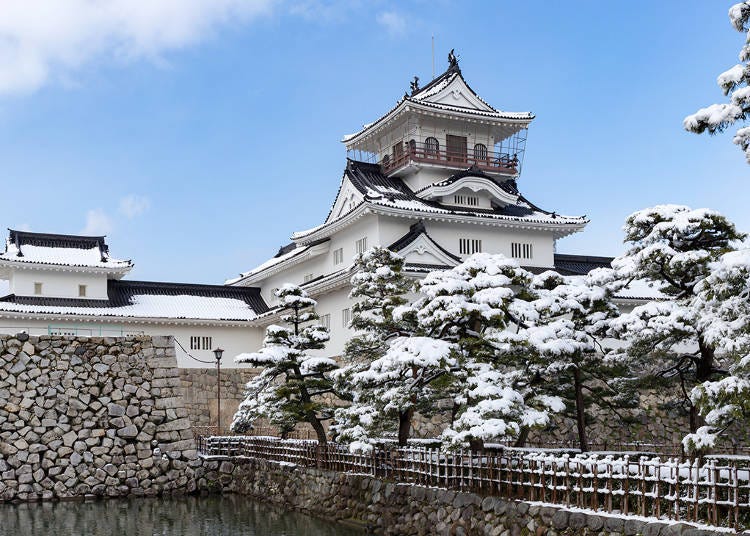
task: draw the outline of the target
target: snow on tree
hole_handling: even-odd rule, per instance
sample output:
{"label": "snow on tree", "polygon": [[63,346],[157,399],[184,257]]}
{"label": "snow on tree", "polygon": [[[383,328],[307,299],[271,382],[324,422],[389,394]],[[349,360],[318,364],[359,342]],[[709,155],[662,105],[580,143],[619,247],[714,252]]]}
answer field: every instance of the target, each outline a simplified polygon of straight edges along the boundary
{"label": "snow on tree", "polygon": [[388,340],[400,334],[407,334],[413,332],[413,327],[404,322],[404,318],[394,319],[394,312],[409,302],[405,296],[415,285],[403,272],[404,261],[402,257],[386,248],[377,246],[357,256],[355,260],[355,273],[351,279],[352,290],[348,298],[356,301],[352,306],[352,318],[350,327],[358,333],[347,342],[344,354],[347,362],[354,363],[368,363],[383,355],[387,348]]}
{"label": "snow on tree", "polygon": [[610,320],[618,316],[619,311],[612,301],[613,293],[623,285],[616,282],[612,270],[599,268],[584,276],[563,276],[550,270],[533,278],[532,287],[539,295],[532,303],[539,314],[538,321],[519,332],[527,337],[531,355],[536,355],[537,370],[546,379],[545,388],[549,394],[559,396],[570,410],[566,415],[576,422],[580,449],[585,452],[589,449],[586,426],[591,417],[589,409],[593,405],[612,411],[621,417],[620,409],[634,407],[638,400],[636,384],[624,359],[611,359],[602,343]]}
{"label": "snow on tree", "polygon": [[653,300],[640,306],[612,321],[609,334],[628,342],[626,353],[658,376],[674,379],[679,382],[683,395],[682,404],[690,415],[690,431],[695,432],[699,425],[698,412],[689,395],[692,386],[711,379],[722,372],[715,354],[716,346],[708,336],[707,327],[701,320],[701,314],[695,300],[701,284],[711,273],[711,263],[733,248],[743,236],[730,221],[715,211],[675,205],[661,205],[636,212],[627,218],[625,228],[627,248],[625,253],[613,261],[613,267],[622,281],[643,280],[653,285],[672,299],[666,300]]}
{"label": "snow on tree", "polygon": [[[355,260],[355,274],[351,277],[352,290],[349,297],[356,301],[352,307],[351,327],[358,332],[347,342],[344,352],[344,360],[347,364],[336,376],[339,391],[350,395],[351,406],[336,411],[336,422],[333,427],[339,441],[356,442],[356,446],[362,446],[372,438],[394,431],[397,427],[400,444],[406,444],[414,406],[404,403],[394,404],[389,398],[395,385],[402,381],[400,374],[395,371],[396,362],[388,362],[391,369],[388,374],[357,374],[368,370],[373,371],[372,366],[381,367],[386,363],[379,359],[386,355],[394,338],[413,333],[414,325],[407,316],[399,315],[408,309],[405,295],[413,288],[413,282],[402,273],[404,261],[402,257],[386,248],[377,246],[357,256]],[[424,387],[413,378],[409,386],[403,386],[415,398],[415,393]]]}
{"label": "snow on tree", "polygon": [[696,304],[699,312],[700,323],[707,340],[725,354],[727,361],[731,363],[726,377],[713,381],[705,381],[692,389],[691,400],[704,418],[706,424],[684,438],[683,443],[690,450],[703,450],[714,446],[717,439],[733,424],[738,423],[747,427],[750,416],[750,248],[724,254],[719,260],[711,265],[711,274],[702,281],[698,288]]}
{"label": "snow on tree", "polygon": [[247,384],[245,399],[240,405],[231,426],[232,431],[241,431],[249,428],[256,419],[264,418],[280,428],[283,433],[292,430],[297,423],[306,422],[312,426],[320,444],[327,444],[326,433],[322,423],[333,415],[329,400],[334,390],[331,374],[338,366],[333,359],[309,355],[310,350],[322,349],[329,338],[328,329],[314,322],[319,319],[314,309],[316,301],[310,298],[305,291],[296,285],[286,284],[276,291],[283,314],[280,319],[288,326],[271,325],[267,328],[264,346],[257,352],[238,355],[234,360],[239,363],[249,363],[263,370]]}
{"label": "snow on tree", "polygon": [[357,398],[351,407],[341,410],[348,420],[345,427],[338,426],[340,437],[349,442],[352,448],[367,449],[375,436],[372,431],[382,430],[383,424],[396,417],[399,427],[399,446],[405,446],[409,436],[410,422],[415,410],[429,407],[441,393],[433,387],[435,381],[456,366],[453,344],[442,340],[418,336],[399,337],[391,341],[385,354],[371,363],[367,368],[352,375],[351,382],[353,389],[358,393],[364,393],[363,399]]}
{"label": "snow on tree", "polygon": [[508,327],[523,326],[538,319],[538,314],[529,301],[533,296],[529,290],[532,276],[514,261],[501,255],[476,253],[451,270],[429,273],[417,287],[424,296],[414,304],[422,335],[453,343],[458,354],[457,370],[452,372],[443,386],[443,392],[453,399],[455,419],[442,436],[454,447],[467,443],[476,448],[488,439],[505,439],[518,436],[524,428],[546,426],[551,413],[563,409],[559,398],[540,393],[537,388],[542,379],[533,369],[533,365],[523,354],[529,343],[523,334],[506,331]]}
{"label": "snow on tree", "polygon": [[[745,44],[740,51],[739,56],[740,63],[719,75],[717,79],[718,84],[729,99],[729,103],[713,104],[700,110],[684,119],[684,128],[689,131],[699,133],[707,131],[711,134],[723,131],[738,121],[746,121],[750,112],[750,2],[741,2],[732,6],[729,11],[730,22],[736,30],[745,34]],[[750,164],[750,127],[742,127],[736,131],[733,142],[743,150]]]}

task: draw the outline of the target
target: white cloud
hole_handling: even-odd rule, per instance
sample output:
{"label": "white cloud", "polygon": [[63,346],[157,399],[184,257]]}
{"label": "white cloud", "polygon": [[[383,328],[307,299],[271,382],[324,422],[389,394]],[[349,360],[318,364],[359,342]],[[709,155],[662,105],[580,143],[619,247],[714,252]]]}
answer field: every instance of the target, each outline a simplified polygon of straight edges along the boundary
{"label": "white cloud", "polygon": [[70,81],[78,68],[95,59],[158,59],[161,53],[191,45],[207,37],[221,25],[246,21],[269,12],[276,0],[0,0],[0,93],[19,93],[33,91],[53,79]]}
{"label": "white cloud", "polygon": [[83,235],[96,236],[108,234],[112,229],[112,221],[102,208],[88,210],[86,217],[86,224],[81,233]]}
{"label": "white cloud", "polygon": [[407,26],[407,20],[403,15],[395,11],[387,11],[377,14],[376,19],[377,23],[384,27],[391,35],[395,36],[402,35],[406,32]]}
{"label": "white cloud", "polygon": [[146,210],[150,207],[150,200],[148,197],[131,194],[120,199],[119,208],[120,213],[127,217],[128,219],[132,219]]}

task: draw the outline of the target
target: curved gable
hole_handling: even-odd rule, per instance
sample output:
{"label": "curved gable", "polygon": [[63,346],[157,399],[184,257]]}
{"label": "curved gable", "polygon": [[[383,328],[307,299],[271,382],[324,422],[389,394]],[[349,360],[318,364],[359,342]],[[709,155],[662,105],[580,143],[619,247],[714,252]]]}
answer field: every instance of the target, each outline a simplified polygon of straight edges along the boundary
{"label": "curved gable", "polygon": [[464,108],[484,112],[496,112],[493,108],[479,98],[469,87],[461,76],[455,75],[453,79],[438,91],[418,100],[428,102],[450,106]]}
{"label": "curved gable", "polygon": [[511,181],[501,183],[480,172],[470,173],[455,175],[444,181],[436,182],[416,193],[420,198],[428,200],[439,200],[463,192],[483,193],[490,198],[492,205],[499,207],[518,204],[520,195]]}

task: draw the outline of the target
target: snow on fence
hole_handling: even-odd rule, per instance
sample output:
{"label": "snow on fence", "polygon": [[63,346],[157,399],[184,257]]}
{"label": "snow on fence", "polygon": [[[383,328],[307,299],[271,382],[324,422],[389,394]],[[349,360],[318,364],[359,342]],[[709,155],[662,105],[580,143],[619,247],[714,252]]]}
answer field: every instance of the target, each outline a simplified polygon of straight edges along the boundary
{"label": "snow on fence", "polygon": [[330,444],[321,447],[315,441],[285,440],[271,437],[224,436],[198,438],[201,454],[260,459],[334,471],[364,474],[396,482],[433,486],[521,500],[534,501],[624,515],[635,515],[729,527],[738,530],[750,526],[750,469],[739,460],[697,462],[644,457],[581,455],[572,456],[540,452],[444,450],[423,448],[377,448],[369,453],[351,453],[346,445]]}

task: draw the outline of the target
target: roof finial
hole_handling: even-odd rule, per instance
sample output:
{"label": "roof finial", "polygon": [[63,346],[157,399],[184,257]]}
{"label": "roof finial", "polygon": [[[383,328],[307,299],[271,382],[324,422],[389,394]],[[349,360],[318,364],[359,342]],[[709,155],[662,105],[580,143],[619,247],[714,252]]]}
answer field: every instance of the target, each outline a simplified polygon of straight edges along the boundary
{"label": "roof finial", "polygon": [[410,83],[411,95],[415,95],[414,94],[419,91],[419,78],[418,76],[414,76],[414,80]]}
{"label": "roof finial", "polygon": [[452,71],[459,71],[458,59],[454,52],[455,49],[451,49],[451,50],[448,55],[449,69],[447,70]]}

